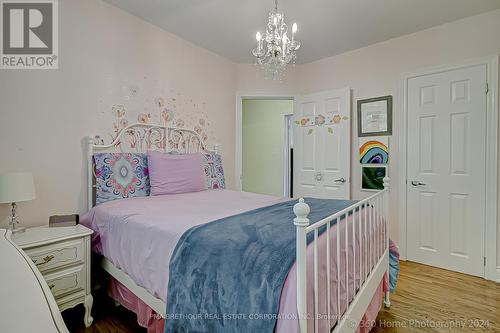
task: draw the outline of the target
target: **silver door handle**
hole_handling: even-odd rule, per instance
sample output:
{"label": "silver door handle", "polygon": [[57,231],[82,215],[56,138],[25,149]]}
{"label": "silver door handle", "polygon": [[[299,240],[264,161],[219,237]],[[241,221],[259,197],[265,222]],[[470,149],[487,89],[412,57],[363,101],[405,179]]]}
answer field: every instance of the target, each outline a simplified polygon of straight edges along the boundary
{"label": "silver door handle", "polygon": [[322,176],[321,172],[319,172],[315,174],[315,177],[316,181],[322,181],[323,179],[323,174]]}
{"label": "silver door handle", "polygon": [[336,182],[345,183],[346,181],[346,179],[342,177],[343,178],[340,178],[333,181]]}
{"label": "silver door handle", "polygon": [[411,181],[411,184],[416,187],[417,186],[426,186],[426,184],[419,181]]}

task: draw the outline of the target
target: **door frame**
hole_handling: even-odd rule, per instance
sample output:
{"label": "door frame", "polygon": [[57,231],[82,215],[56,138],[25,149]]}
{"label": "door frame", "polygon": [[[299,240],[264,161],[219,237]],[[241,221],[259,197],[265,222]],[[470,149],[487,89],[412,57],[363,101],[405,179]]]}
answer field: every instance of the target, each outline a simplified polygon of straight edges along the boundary
{"label": "door frame", "polygon": [[283,195],[288,198],[293,190],[291,190],[291,177],[293,170],[292,165],[293,161],[289,150],[293,148],[293,121],[294,113],[285,115],[283,120],[284,124],[284,136],[283,157],[283,171],[284,169],[283,178]]}
{"label": "door frame", "polygon": [[407,101],[408,93],[408,80],[420,76],[432,74],[479,65],[487,65],[487,81],[489,90],[487,95],[486,154],[486,187],[484,251],[485,261],[484,278],[500,282],[500,265],[497,266],[497,227],[498,185],[497,181],[498,175],[498,103],[499,55],[495,55],[455,64],[434,67],[403,74],[400,96],[402,96],[401,115],[399,125],[399,177],[398,181],[399,195],[398,205],[399,211],[398,217],[399,223],[399,247],[402,260],[407,260],[407,137],[408,105]]}
{"label": "door frame", "polygon": [[241,191],[242,189],[242,119],[242,104],[244,99],[269,100],[288,100],[295,101],[295,95],[289,94],[272,93],[264,92],[236,92],[236,104],[235,127],[235,186],[236,190]]}

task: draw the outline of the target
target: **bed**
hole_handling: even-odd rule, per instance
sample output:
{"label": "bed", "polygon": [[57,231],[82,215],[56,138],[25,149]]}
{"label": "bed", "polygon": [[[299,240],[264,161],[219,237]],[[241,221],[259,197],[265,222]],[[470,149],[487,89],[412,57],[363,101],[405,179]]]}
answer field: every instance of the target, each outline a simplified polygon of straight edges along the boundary
{"label": "bed", "polygon": [[[88,138],[88,151],[89,211],[81,221],[95,231],[94,251],[103,256],[101,265],[114,279],[111,289],[112,296],[138,314],[158,315],[169,320],[169,308],[174,308],[177,304],[169,304],[168,289],[172,255],[188,230],[244,214],[250,214],[271,207],[286,207],[290,217],[288,222],[294,233],[294,260],[280,288],[274,327],[274,332],[345,332],[368,331],[380,308],[383,294],[386,307],[390,305],[386,280],[389,266],[389,241],[387,229],[389,179],[384,179],[385,189],[362,201],[345,203],[333,214],[319,215],[307,204],[317,202],[311,198],[295,200],[220,189],[181,194],[120,199],[95,206],[95,183],[93,159],[94,152],[109,151],[125,151],[125,140],[133,143],[130,147],[135,151],[154,149],[166,152],[187,153],[208,151],[196,133],[189,130],[142,124],[133,124],[122,130],[111,145],[105,145],[97,138]],[[158,321],[150,329],[163,330]]]}

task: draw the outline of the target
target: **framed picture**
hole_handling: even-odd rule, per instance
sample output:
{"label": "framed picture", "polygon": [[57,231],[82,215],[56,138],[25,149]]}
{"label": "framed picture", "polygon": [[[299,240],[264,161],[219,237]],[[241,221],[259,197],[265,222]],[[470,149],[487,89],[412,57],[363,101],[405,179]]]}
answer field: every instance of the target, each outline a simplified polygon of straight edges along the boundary
{"label": "framed picture", "polygon": [[61,227],[74,226],[79,224],[79,216],[78,214],[75,214],[71,215],[60,215],[50,216],[49,219],[49,227]]}
{"label": "framed picture", "polygon": [[385,189],[383,185],[383,180],[386,175],[387,171],[387,166],[362,166],[362,190],[367,191],[377,191]]}
{"label": "framed picture", "polygon": [[381,97],[373,98],[357,101],[358,116],[358,137],[375,136],[383,136],[392,135],[392,96],[385,96]]}
{"label": "framed picture", "polygon": [[388,164],[389,160],[389,137],[385,136],[380,137],[365,137],[359,138],[359,159],[361,164]]}

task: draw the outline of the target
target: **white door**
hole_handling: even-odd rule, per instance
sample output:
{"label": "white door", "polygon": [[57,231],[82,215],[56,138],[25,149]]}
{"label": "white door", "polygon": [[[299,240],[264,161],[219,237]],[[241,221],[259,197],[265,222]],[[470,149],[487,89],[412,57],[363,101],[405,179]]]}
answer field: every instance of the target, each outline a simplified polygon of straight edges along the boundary
{"label": "white door", "polygon": [[485,182],[486,94],[486,65],[478,65],[421,76],[409,79],[407,89],[408,122],[407,199],[407,244],[408,260],[483,277],[484,269]]}
{"label": "white door", "polygon": [[295,120],[294,133],[294,197],[307,196],[321,198],[350,199],[350,131],[351,127],[350,114],[350,88],[341,89],[301,96],[295,99],[294,116]]}

